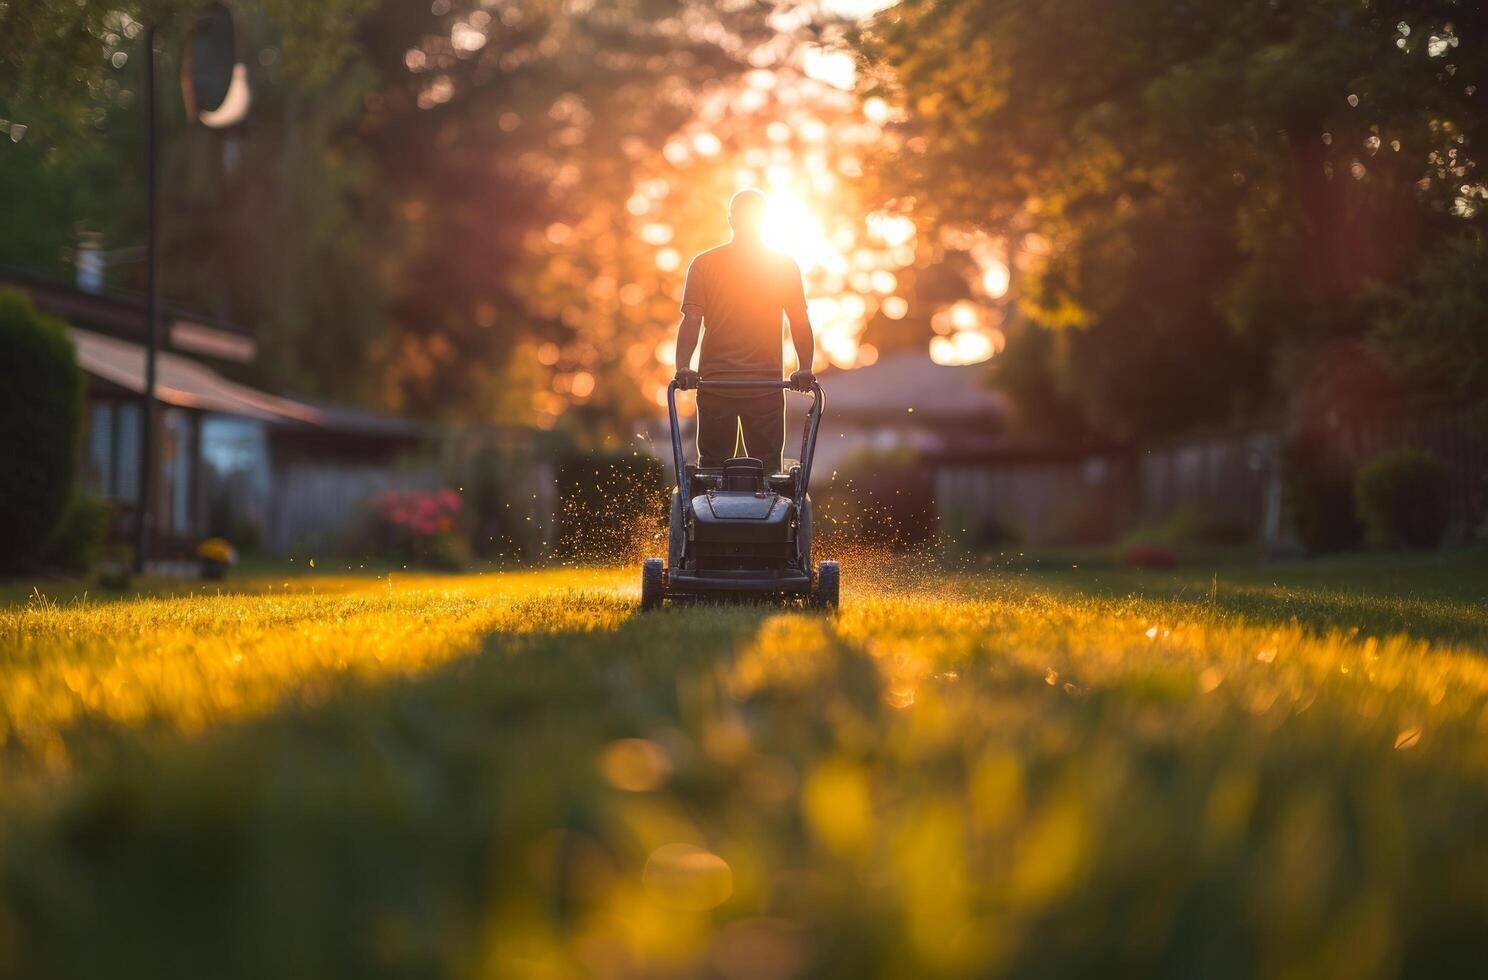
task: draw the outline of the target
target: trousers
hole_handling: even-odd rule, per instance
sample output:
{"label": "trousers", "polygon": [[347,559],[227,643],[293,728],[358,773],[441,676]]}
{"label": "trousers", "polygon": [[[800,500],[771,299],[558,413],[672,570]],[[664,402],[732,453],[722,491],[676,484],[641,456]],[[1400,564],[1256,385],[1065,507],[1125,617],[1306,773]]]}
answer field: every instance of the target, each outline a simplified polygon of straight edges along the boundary
{"label": "trousers", "polygon": [[700,391],[697,397],[697,444],[699,464],[704,467],[719,467],[728,458],[745,455],[760,459],[769,473],[778,472],[781,466],[785,434],[785,392],[773,391],[762,394],[740,397]]}

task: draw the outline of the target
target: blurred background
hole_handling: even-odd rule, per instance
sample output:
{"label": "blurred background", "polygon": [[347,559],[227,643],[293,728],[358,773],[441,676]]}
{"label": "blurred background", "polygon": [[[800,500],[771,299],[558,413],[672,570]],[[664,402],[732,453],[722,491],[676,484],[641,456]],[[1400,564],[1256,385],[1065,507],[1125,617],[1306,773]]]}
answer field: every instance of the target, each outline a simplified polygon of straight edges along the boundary
{"label": "blurred background", "polygon": [[[337,556],[449,567],[539,559],[598,560],[655,550],[666,476],[665,392],[682,281],[691,255],[726,238],[725,202],[747,185],[771,195],[770,241],[803,266],[828,406],[815,495],[830,526],[889,544],[970,551],[1117,544],[1132,563],[1171,564],[1187,547],[1248,546],[1268,555],[1469,540],[1484,534],[1488,446],[1488,298],[1483,237],[1484,11],[1452,0],[1204,0],[1197,2],[830,0],[804,4],[659,0],[255,0],[222,7],[185,0],[0,3],[0,286],[12,290],[0,321],[61,323],[82,404],[23,357],[7,358],[9,445],[45,430],[54,481],[7,492],[12,512],[36,512],[7,542],[6,567],[81,568],[127,551],[147,465],[149,555],[159,566],[212,567],[202,544],[281,557]],[[160,340],[154,412],[144,410],[150,126],[158,145]],[[185,55],[223,8],[230,12],[230,88],[213,109],[192,103]],[[157,64],[153,124],[142,96],[152,36]]]}

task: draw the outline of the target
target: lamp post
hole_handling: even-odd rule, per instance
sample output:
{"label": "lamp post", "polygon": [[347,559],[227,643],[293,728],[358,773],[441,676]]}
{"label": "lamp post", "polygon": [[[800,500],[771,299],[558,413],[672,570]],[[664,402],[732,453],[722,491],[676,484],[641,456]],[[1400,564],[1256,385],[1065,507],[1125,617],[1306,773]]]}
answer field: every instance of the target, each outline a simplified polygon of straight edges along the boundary
{"label": "lamp post", "polygon": [[[142,394],[142,422],[139,476],[134,528],[136,573],[145,571],[153,526],[152,503],[155,475],[157,354],[160,343],[159,283],[158,278],[159,235],[156,23],[145,27],[144,107],[146,142],[147,241],[146,246],[145,375]],[[236,39],[232,16],[225,6],[216,4],[201,11],[183,49],[181,79],[183,102],[188,123],[199,122],[211,128],[226,128],[241,122],[251,101],[245,67],[236,61]]]}
{"label": "lamp post", "polygon": [[152,516],[150,512],[153,485],[159,301],[158,288],[158,141],[156,111],[156,27],[152,24],[145,28],[144,108],[146,137],[146,189],[147,209],[145,347],[145,376],[142,397],[142,415],[140,469],[135,506],[135,570],[143,574],[147,562]]}

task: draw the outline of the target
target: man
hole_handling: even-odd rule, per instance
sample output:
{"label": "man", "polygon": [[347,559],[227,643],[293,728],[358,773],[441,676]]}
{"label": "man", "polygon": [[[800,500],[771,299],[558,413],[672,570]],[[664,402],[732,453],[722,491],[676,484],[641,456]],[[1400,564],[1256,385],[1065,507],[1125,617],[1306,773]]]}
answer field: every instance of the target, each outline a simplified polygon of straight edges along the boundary
{"label": "man", "polygon": [[[806,310],[802,275],[793,259],[767,248],[762,239],[767,200],[759,190],[747,189],[734,194],[729,209],[732,240],[695,256],[687,273],[676,346],[676,380],[683,389],[696,388],[700,380],[779,379],[783,370],[781,335],[782,311],[788,321],[800,368],[790,376],[790,386],[797,391],[811,391],[814,341]],[[738,454],[760,458],[769,473],[780,470],[785,436],[784,392],[742,389],[699,391],[697,399],[697,445],[700,466],[715,467],[736,454],[741,436],[744,448]],[[703,332],[699,371],[689,369],[701,326]]]}

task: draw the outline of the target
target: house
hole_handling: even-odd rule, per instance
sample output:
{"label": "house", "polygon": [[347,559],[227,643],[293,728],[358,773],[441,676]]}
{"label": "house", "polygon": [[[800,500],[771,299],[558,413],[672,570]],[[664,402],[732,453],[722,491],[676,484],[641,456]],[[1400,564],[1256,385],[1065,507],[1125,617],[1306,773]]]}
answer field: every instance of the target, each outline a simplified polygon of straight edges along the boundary
{"label": "house", "polygon": [[[437,481],[429,457],[435,433],[418,423],[347,407],[294,399],[261,391],[223,376],[218,366],[251,363],[257,353],[252,334],[238,326],[164,305],[161,313],[162,343],[157,355],[155,459],[150,554],[165,559],[183,557],[203,537],[222,533],[242,544],[254,537],[270,553],[285,554],[302,547],[332,549],[351,531],[366,498],[390,488],[429,486]],[[117,506],[121,536],[132,523],[139,496],[145,363],[145,307],[140,297],[76,288],[0,269],[0,285],[24,291],[38,309],[67,321],[87,383],[81,474],[84,489]]]}
{"label": "house", "polygon": [[[971,452],[1000,444],[1005,424],[1006,408],[1003,396],[985,384],[985,365],[943,365],[935,363],[922,349],[888,354],[870,366],[825,372],[820,377],[826,401],[814,467],[817,474],[828,474],[852,457],[903,454],[921,457],[938,454]],[[797,456],[807,400],[791,397],[788,429],[787,456]]]}

